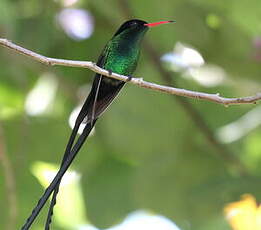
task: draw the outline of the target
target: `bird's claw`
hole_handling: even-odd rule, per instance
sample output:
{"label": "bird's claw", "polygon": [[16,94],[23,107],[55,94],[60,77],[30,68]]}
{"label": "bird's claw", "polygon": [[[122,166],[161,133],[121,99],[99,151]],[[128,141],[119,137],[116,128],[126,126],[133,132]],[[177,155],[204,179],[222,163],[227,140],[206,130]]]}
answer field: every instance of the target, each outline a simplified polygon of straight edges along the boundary
{"label": "bird's claw", "polygon": [[133,77],[130,75],[128,76],[126,77],[128,77],[126,82],[127,82],[131,81]]}

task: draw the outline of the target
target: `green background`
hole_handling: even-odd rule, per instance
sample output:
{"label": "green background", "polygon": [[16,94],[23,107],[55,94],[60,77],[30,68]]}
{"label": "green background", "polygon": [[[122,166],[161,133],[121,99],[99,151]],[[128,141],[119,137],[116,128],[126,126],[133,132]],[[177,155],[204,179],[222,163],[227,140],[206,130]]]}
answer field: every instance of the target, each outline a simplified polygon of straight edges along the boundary
{"label": "green background", "polygon": [[[116,101],[97,123],[95,135],[90,137],[73,164],[72,168],[81,174],[81,184],[87,221],[99,228],[107,228],[121,221],[130,212],[141,209],[152,211],[170,218],[183,230],[230,230],[222,211],[225,204],[239,199],[242,194],[251,192],[260,202],[261,196],[261,132],[260,125],[232,143],[222,144],[216,137],[217,129],[237,120],[260,105],[245,105],[225,107],[214,103],[192,99],[181,100],[169,95],[151,91],[128,84]],[[124,20],[136,17],[150,22],[174,18],[178,23],[155,28],[147,33],[140,61],[135,76],[160,84],[169,85],[164,79],[163,72],[169,75],[174,86],[193,90],[220,94],[229,97],[238,97],[252,95],[261,90],[261,45],[254,42],[261,38],[261,0],[232,0],[228,1],[196,0],[186,1],[182,0],[142,1],[80,0],[72,7],[86,9],[92,14],[94,21],[94,33],[86,40],[76,41],[67,36],[55,20],[58,13],[64,9],[63,1],[15,0],[0,0],[0,37],[9,39],[22,46],[49,57],[96,61],[103,47]],[[6,229],[10,220],[9,212],[18,211],[13,220],[17,230],[22,225],[44,190],[30,169],[36,161],[41,161],[58,164],[61,158],[71,130],[68,124],[68,117],[76,105],[88,95],[88,89],[82,89],[82,95],[80,100],[78,91],[82,85],[91,83],[94,73],[88,70],[66,67],[49,67],[41,64],[0,46],[0,112],[1,150],[8,158],[13,176],[15,188],[8,190],[8,176],[5,167],[7,162],[3,159],[0,170],[0,229]],[[172,51],[177,42],[188,44],[198,50],[204,58],[205,62],[219,66],[225,71],[229,80],[217,86],[210,88],[204,87],[192,79],[183,78],[180,72],[171,71],[167,64],[161,72],[152,60],[148,41],[160,56]],[[26,113],[24,106],[28,94],[34,87],[40,77],[48,72],[59,83],[54,101],[49,111],[39,116],[31,116]],[[42,229],[46,212],[46,208],[32,229]],[[55,229],[74,229],[59,224],[54,222]],[[192,107],[190,111],[184,107],[185,100]],[[10,198],[13,194],[16,200],[14,204],[10,204]],[[63,207],[63,203],[58,203],[57,208]]]}

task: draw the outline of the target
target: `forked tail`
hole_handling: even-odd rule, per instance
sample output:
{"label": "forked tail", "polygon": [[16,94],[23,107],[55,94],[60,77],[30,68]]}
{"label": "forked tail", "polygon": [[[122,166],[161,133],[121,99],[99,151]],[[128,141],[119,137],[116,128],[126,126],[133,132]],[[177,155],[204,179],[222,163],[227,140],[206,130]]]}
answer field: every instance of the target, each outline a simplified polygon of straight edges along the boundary
{"label": "forked tail", "polygon": [[67,155],[66,159],[53,180],[44,193],[33,210],[31,215],[30,216],[27,220],[25,224],[21,229],[22,230],[28,230],[41,210],[48,199],[52,193],[56,188],[56,187],[60,182],[61,179],[71,164],[78,152],[88,136],[92,129],[97,119],[96,119],[91,123],[87,123],[84,129],[82,134],[79,137],[76,143],[73,147],[70,153],[70,154]]}

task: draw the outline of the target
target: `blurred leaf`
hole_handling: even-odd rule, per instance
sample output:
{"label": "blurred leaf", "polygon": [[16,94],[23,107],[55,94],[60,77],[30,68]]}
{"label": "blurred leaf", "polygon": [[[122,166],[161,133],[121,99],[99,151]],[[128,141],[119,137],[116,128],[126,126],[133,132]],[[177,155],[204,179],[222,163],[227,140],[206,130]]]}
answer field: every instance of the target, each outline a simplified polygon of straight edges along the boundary
{"label": "blurred leaf", "polygon": [[240,201],[228,204],[225,208],[225,213],[229,222],[234,230],[249,230],[247,229],[255,230],[259,230],[261,227],[261,207],[260,205],[258,206],[255,199],[252,195],[248,194],[242,196],[242,198]]}
{"label": "blurred leaf", "polygon": [[0,84],[0,120],[4,119],[8,119],[13,116],[23,112],[23,104],[24,100],[23,95],[14,88],[10,87],[6,85]]}

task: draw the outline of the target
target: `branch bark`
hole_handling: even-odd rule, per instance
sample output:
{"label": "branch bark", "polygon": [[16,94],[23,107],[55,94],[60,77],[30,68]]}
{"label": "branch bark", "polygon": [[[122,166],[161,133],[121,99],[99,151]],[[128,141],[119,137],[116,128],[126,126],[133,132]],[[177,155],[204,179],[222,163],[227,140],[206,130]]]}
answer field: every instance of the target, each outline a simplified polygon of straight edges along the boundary
{"label": "branch bark", "polygon": [[243,104],[253,104],[257,103],[257,101],[261,100],[261,91],[255,95],[246,97],[234,98],[230,98],[220,97],[219,93],[211,94],[183,89],[160,85],[155,83],[148,82],[143,80],[143,78],[133,78],[115,73],[111,73],[108,71],[97,66],[94,62],[88,61],[80,61],[60,59],[52,58],[44,56],[22,47],[17,45],[6,39],[0,38],[0,45],[6,47],[15,51],[19,53],[27,56],[35,60],[44,64],[53,66],[56,65],[75,67],[82,68],[87,68],[95,72],[103,75],[107,77],[112,78],[126,82],[129,82],[140,87],[175,95],[203,100],[214,102],[220,104],[222,104],[226,106],[230,105]]}

